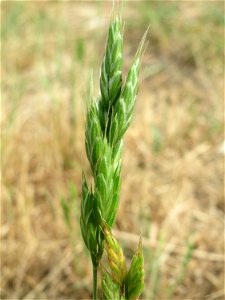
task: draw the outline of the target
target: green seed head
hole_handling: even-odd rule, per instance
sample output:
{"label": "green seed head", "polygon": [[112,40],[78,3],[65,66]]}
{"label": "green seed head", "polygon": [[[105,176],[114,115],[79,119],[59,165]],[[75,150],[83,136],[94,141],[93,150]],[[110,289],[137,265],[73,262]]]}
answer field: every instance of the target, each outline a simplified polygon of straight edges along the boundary
{"label": "green seed head", "polygon": [[103,243],[105,237],[109,257],[109,261],[114,273],[117,282],[123,282],[126,271],[124,259],[121,248],[107,230],[103,233],[104,224],[111,228],[115,220],[117,211],[119,204],[119,197],[121,181],[121,157],[123,141],[123,136],[131,121],[137,94],[138,86],[138,80],[140,65],[140,59],[143,47],[145,36],[143,38],[133,62],[128,73],[124,86],[122,86],[122,24],[120,18],[113,18],[109,28],[106,49],[101,68],[100,81],[100,97],[95,101],[91,101],[87,110],[87,119],[85,133],[85,144],[87,156],[89,161],[94,181],[94,185],[93,190],[88,188],[85,177],[83,177],[80,225],[84,241],[91,254],[93,263],[97,265],[103,253]]}

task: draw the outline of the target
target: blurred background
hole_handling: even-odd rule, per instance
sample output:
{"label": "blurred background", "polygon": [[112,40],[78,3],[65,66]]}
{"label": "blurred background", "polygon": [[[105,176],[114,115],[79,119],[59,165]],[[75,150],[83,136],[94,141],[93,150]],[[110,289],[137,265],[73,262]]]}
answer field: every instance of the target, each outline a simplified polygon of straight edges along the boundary
{"label": "blurred background", "polygon": [[[142,232],[145,261],[146,284],[142,299],[224,299],[224,250],[223,159],[224,155],[223,128],[223,95],[224,7],[222,1],[127,1],[123,3],[124,35],[124,77],[141,38],[149,24],[148,46],[143,57],[138,98],[133,121],[124,139],[121,200],[114,232],[124,249],[128,265]],[[79,223],[81,192],[81,174],[84,169],[90,179],[90,171],[84,148],[85,103],[89,87],[90,76],[93,71],[95,97],[99,92],[99,71],[103,56],[112,2],[98,1],[57,2],[49,1],[5,1],[1,3],[2,17],[1,31],[2,45],[2,63],[1,166],[2,172],[1,195],[1,274],[1,299],[91,299],[92,272],[90,259],[81,237]]]}

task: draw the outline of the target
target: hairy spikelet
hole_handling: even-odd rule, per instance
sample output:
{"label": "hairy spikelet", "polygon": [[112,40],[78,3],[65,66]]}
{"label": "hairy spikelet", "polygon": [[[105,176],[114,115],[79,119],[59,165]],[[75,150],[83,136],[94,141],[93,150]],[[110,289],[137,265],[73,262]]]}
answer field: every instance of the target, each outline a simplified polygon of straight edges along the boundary
{"label": "hairy spikelet", "polygon": [[138,298],[142,292],[144,288],[144,259],[142,251],[141,240],[135,255],[133,256],[130,268],[127,275],[125,286],[125,293],[126,299],[130,300],[134,300]]}
{"label": "hairy spikelet", "polygon": [[112,277],[115,282],[119,284],[120,287],[122,287],[126,278],[127,273],[127,269],[125,261],[125,258],[122,249],[117,241],[113,236],[110,230],[105,226],[104,231],[105,238],[106,244],[106,248],[108,259],[109,264],[111,271]]}

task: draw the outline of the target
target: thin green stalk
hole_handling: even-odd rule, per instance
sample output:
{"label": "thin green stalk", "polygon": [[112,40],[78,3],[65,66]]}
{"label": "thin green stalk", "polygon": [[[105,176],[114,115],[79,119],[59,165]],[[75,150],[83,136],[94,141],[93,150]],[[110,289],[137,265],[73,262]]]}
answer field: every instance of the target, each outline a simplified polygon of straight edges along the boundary
{"label": "thin green stalk", "polygon": [[97,300],[97,266],[93,265],[93,300]]}

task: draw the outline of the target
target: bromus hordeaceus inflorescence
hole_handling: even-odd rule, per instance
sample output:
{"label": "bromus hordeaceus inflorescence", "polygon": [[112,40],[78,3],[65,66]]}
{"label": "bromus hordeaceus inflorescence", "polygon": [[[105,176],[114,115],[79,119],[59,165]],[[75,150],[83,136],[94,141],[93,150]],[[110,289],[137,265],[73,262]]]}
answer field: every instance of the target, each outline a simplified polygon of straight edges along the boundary
{"label": "bromus hordeaceus inflorescence", "polygon": [[102,282],[103,295],[104,299],[136,299],[142,291],[144,286],[144,279],[143,258],[141,244],[139,244],[137,252],[133,258],[129,270],[127,268],[122,250],[119,244],[112,235],[111,229],[115,219],[118,206],[121,181],[121,156],[123,140],[123,136],[131,121],[132,116],[137,94],[141,57],[146,34],[144,35],[130,68],[124,84],[122,84],[122,23],[120,17],[113,17],[109,27],[107,44],[104,58],[101,66],[100,83],[100,97],[95,101],[91,101],[87,109],[87,116],[85,136],[85,143],[87,156],[89,161],[94,181],[94,186],[89,187],[83,174],[81,211],[80,224],[83,238],[86,245],[90,252],[93,268],[93,299],[97,299],[97,273],[101,258],[105,246],[109,264],[110,271],[103,271]]}

